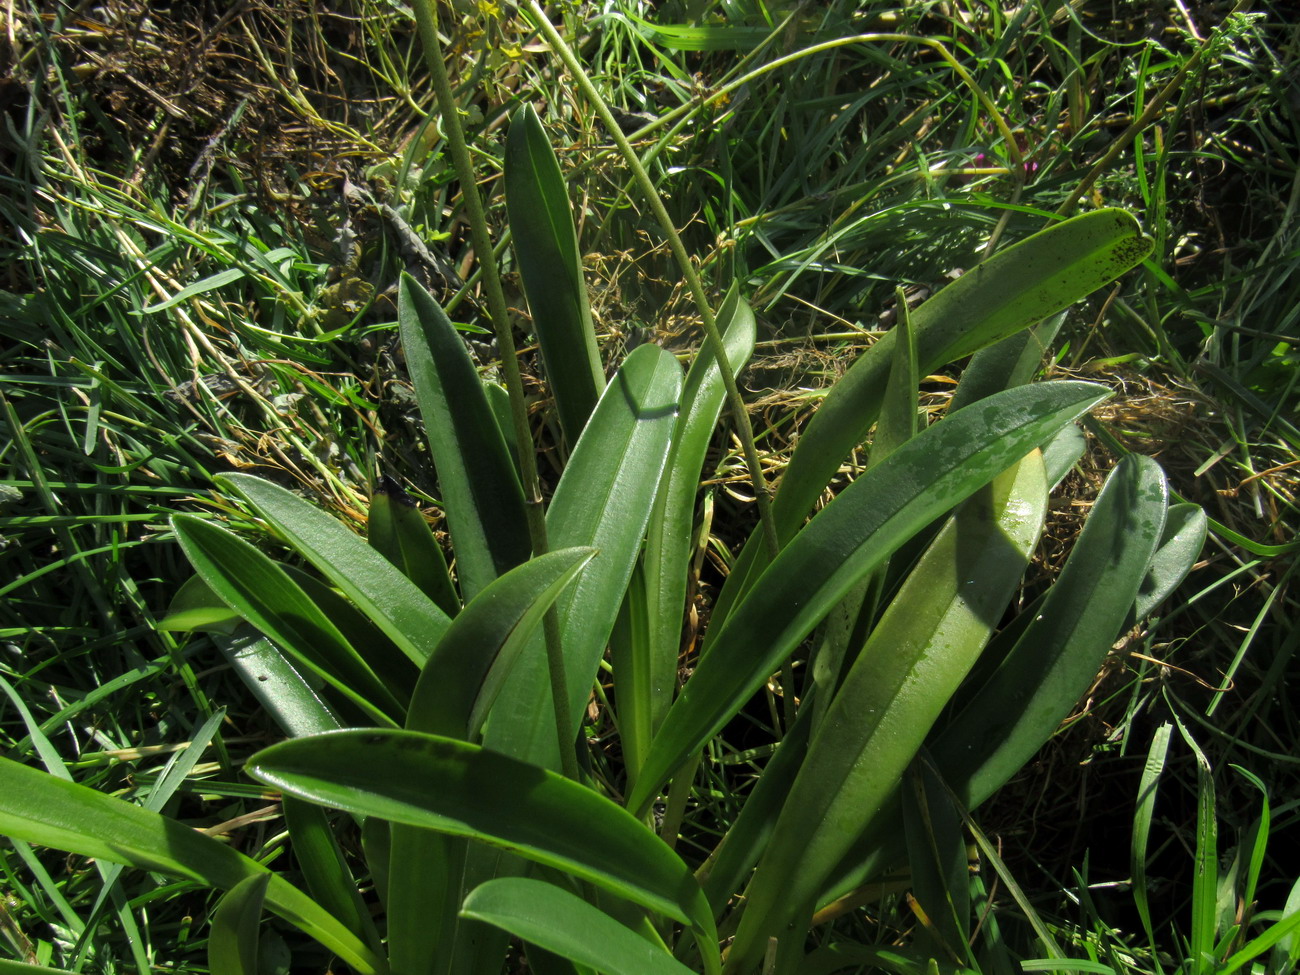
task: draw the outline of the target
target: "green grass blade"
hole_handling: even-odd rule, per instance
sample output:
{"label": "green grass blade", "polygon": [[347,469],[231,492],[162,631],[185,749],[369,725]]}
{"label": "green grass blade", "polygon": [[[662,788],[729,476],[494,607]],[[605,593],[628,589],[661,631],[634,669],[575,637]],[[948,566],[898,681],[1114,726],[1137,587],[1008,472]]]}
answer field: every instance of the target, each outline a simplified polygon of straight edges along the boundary
{"label": "green grass blade", "polygon": [[334,625],[286,572],[255,548],[229,532],[195,516],[175,515],[171,522],[187,558],[211,589],[249,622],[378,723],[393,725],[404,709]]}
{"label": "green grass blade", "polygon": [[[676,685],[676,673],[692,547],[692,530],[701,473],[726,395],[716,363],[706,348],[697,355],[687,374],[663,484],[655,500],[647,531],[643,569],[638,580],[644,595],[645,630],[632,632],[628,672],[616,672],[620,731],[630,780],[635,778],[651,739],[668,708]],[[753,313],[733,287],[719,310],[718,319],[733,371],[738,373],[753,353],[757,327]]]}
{"label": "green grass blade", "polygon": [[372,495],[367,524],[367,541],[382,554],[450,617],[459,612],[460,602],[451,580],[446,558],[431,529],[411,497],[393,480],[385,476]]}
{"label": "green grass blade", "polygon": [[260,925],[263,902],[271,875],[265,873],[248,877],[236,884],[225,896],[215,911],[211,924],[208,946],[209,970],[223,975],[258,975],[259,943]]}
{"label": "green grass blade", "polygon": [[847,591],[917,531],[984,485],[1107,394],[1100,386],[1083,383],[1052,383],[1018,388],[993,396],[931,426],[848,487],[810,523],[767,570],[744,601],[723,624],[722,631],[673,706],[653,744],[642,776],[629,798],[630,808],[643,810],[660,784],[730,718]]}
{"label": "green grass blade", "polygon": [[610,975],[691,975],[692,970],[675,960],[671,954],[632,931],[607,914],[566,890],[543,881],[526,878],[499,878],[480,885],[467,896],[461,911],[461,915],[499,927],[513,935],[556,954]]}
{"label": "green grass blade", "polygon": [[[567,677],[567,721],[576,737],[597,670],[638,557],[667,456],[679,404],[683,372],[673,356],[652,344],[635,348],[609,384],[571,456],[547,512],[548,535],[552,548],[592,547],[598,552],[573,586],[556,601]],[[556,768],[559,761],[546,660],[542,654],[525,654],[509,677],[485,731],[485,743],[500,751]]]}
{"label": "green grass blade", "polygon": [[514,568],[488,585],[455,619],[422,672],[413,695],[406,722],[407,729],[473,740],[510,672],[550,606],[595,555],[591,548],[574,548],[550,552]]}
{"label": "green grass blade", "polygon": [[70,970],[23,963],[0,959],[0,975],[77,975]]}
{"label": "green grass blade", "polygon": [[1218,896],[1220,877],[1217,838],[1216,793],[1211,766],[1203,751],[1175,714],[1175,719],[1179,732],[1194,754],[1197,768],[1197,798],[1195,866],[1193,876],[1187,969],[1191,975],[1213,972],[1218,968],[1214,954],[1219,925]]}
{"label": "green grass blade", "polygon": [[478,840],[573,874],[630,901],[711,932],[712,922],[702,892],[682,860],[625,810],[582,785],[541,768],[465,742],[407,731],[341,731],[277,744],[254,755],[247,769],[255,778],[304,799],[364,815]]}
{"label": "green grass blade", "polygon": [[1049,594],[1003,664],[930,746],[934,761],[966,806],[973,809],[1019,769],[1057,729],[1096,674],[1124,623],[1163,529],[1168,495],[1164,476],[1156,462],[1133,454],[1119,463],[1108,479],[1065,566]]}
{"label": "green grass blade", "polygon": [[451,619],[391,563],[338,520],[289,491],[263,479],[243,474],[228,474],[217,480],[247,500],[284,538],[389,637],[410,661],[421,667],[449,625]]}
{"label": "green grass blade", "polygon": [[1166,721],[1156,729],[1149,748],[1140,783],[1131,844],[1131,868],[1134,901],[1149,944],[1157,944],[1151,919],[1146,877],[1147,851],[1159,782],[1164,769],[1173,725]]}
{"label": "green grass blade", "polygon": [[862,830],[894,794],[932,726],[989,639],[1016,588],[1040,534],[1048,499],[1041,456],[1036,450],[967,502],[940,532],[901,587],[850,670],[814,738],[747,893],[746,909],[731,955],[737,972],[760,956],[769,936],[778,935],[804,909],[810,917],[814,900]]}
{"label": "green grass blade", "polygon": [[495,577],[528,559],[531,548],[520,480],[475,368],[461,338],[439,305],[418,282],[404,273],[399,286],[399,322],[402,344],[429,440],[453,544],[462,598],[467,602]]}
{"label": "green grass blade", "polygon": [[[166,817],[4,759],[0,759],[0,833],[49,847],[128,866],[192,879],[215,888],[229,890],[245,879],[268,873],[268,869],[216,840]],[[333,951],[361,973],[383,973],[384,963],[328,912],[276,874],[271,874],[265,897],[269,908]]]}
{"label": "green grass blade", "polygon": [[970,903],[969,860],[961,815],[954,807],[948,792],[927,760],[913,762],[901,790],[909,870],[913,895],[921,913],[929,922],[917,929],[917,944],[928,947],[933,958],[945,957],[963,964],[973,964],[970,948]]}
{"label": "green grass blade", "polygon": [[564,176],[533,106],[526,104],[514,115],[506,137],[504,177],[508,218],[521,277],[561,425],[569,444],[576,444],[605,385],[583,278],[581,260]]}
{"label": "green grass blade", "polygon": [[[923,375],[1003,339],[1071,305],[1141,262],[1152,246],[1130,214],[1108,208],[1063,221],[998,253],[969,271],[912,312],[919,372]],[[772,511],[783,542],[795,533],[845,458],[864,439],[878,416],[897,339],[897,329],[888,332],[860,357],[832,389],[801,436],[774,499]],[[715,610],[715,620],[723,619],[766,562],[757,539],[751,539],[736,565]]]}

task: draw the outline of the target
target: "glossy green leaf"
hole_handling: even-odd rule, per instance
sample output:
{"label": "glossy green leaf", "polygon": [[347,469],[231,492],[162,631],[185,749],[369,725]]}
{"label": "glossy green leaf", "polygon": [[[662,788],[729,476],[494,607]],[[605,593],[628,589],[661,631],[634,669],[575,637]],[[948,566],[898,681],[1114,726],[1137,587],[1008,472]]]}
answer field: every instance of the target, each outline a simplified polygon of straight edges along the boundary
{"label": "glossy green leaf", "polygon": [[380,941],[372,919],[361,897],[355,880],[324,809],[285,795],[282,800],[282,809],[291,840],[293,855],[302,873],[308,891],[315,901],[346,925],[360,939],[378,950]]}
{"label": "glossy green leaf", "polygon": [[0,959],[0,975],[77,975],[69,970],[17,962],[4,959]]}
{"label": "glossy green leaf", "polygon": [[582,270],[581,260],[565,182],[554,153],[535,110],[526,102],[516,113],[508,129],[505,150],[504,179],[508,218],[520,273],[549,382],[565,436],[571,445],[577,442],[605,386]]}
{"label": "glossy green leaf", "polygon": [[479,886],[466,897],[461,913],[465,916],[497,926],[517,937],[608,975],[692,975],[692,970],[675,960],[671,954],[632,931],[602,911],[566,890],[543,881],[526,878],[499,878]]}
{"label": "glossy green leaf", "polygon": [[596,553],[591,547],[553,551],[516,567],[487,586],[453,622],[424,669],[415,690],[406,723],[407,729],[473,740],[509,674],[548,609]]}
{"label": "glossy green leaf", "polygon": [[258,943],[263,902],[271,875],[264,873],[245,878],[233,887],[220,902],[212,919],[208,943],[208,956],[209,970],[224,975],[259,975],[258,956]]}
{"label": "glossy green leaf", "polygon": [[1109,393],[1101,387],[1085,383],[1052,383],[1022,387],[998,393],[929,427],[844,490],[781,553],[723,625],[722,630],[677,699],[651,749],[643,775],[629,797],[630,808],[646,809],[658,785],[730,718],[849,589],[917,531],[981,487]]}
{"label": "glossy green leaf", "polygon": [[1065,318],[1063,311],[1037,325],[1017,332],[976,352],[962,373],[960,382],[948,407],[948,412],[953,412],[996,392],[1032,381],[1043,365],[1045,357]]}
{"label": "glossy green leaf", "polygon": [[1157,609],[1173,592],[1188,574],[1200,555],[1207,535],[1208,518],[1200,505],[1184,503],[1169,507],[1161,541],[1148,566],[1135,601],[1132,615],[1135,620],[1143,620]]}
{"label": "glossy green leaf", "polygon": [[915,330],[903,288],[899,287],[896,291],[898,321],[895,330],[897,334],[879,417],[872,440],[868,464],[874,465],[882,461],[898,447],[912,438],[918,430],[919,410],[919,376]]}
{"label": "glossy green leaf", "polygon": [[412,497],[394,480],[384,475],[373,493],[368,514],[367,539],[371,546],[382,554],[450,617],[459,612],[460,602],[451,580],[446,558],[431,529]]}
{"label": "glossy green leaf", "polygon": [[516,470],[465,344],[433,297],[409,275],[403,274],[399,286],[399,322],[402,345],[425,425],[455,553],[461,596],[467,602],[495,577],[528,559],[531,549],[521,487]]}
{"label": "glossy green leaf", "polygon": [[229,532],[193,515],[174,515],[171,522],[188,560],[210,588],[250,623],[292,655],[296,662],[321,678],[378,723],[392,725],[404,709],[333,624],[284,570],[251,545]]}
{"label": "glossy green leaf", "polygon": [[[197,830],[142,808],[4,759],[0,759],[0,833],[49,847],[128,866],[192,879],[211,887],[228,890],[247,878],[268,874],[267,868]],[[384,962],[324,909],[277,874],[270,874],[265,899],[267,907],[336,953],[359,973],[385,973]]]}
{"label": "glossy green leaf", "polygon": [[310,681],[269,639],[245,624],[231,636],[214,635],[213,640],[223,657],[262,706],[286,735],[293,737],[342,728],[344,723],[318,691],[326,685],[323,680]]}
{"label": "glossy green leaf", "polygon": [[200,631],[232,634],[242,621],[241,617],[213,592],[200,576],[194,575],[184,582],[171,600],[166,617],[154,624],[158,630],[174,632]]}
{"label": "glossy green leaf", "polygon": [[[567,674],[567,722],[576,737],[594,679],[640,551],[650,513],[666,461],[678,408],[683,373],[674,356],[655,346],[643,345],[634,350],[609,384],[571,456],[546,514],[551,548],[591,547],[598,552],[576,581],[556,602]],[[497,750],[552,768],[560,767],[545,653],[525,653],[511,673],[485,730],[485,743]]]}
{"label": "glossy green leaf", "polygon": [[735,892],[741,888],[769,841],[785,801],[806,755],[813,722],[811,708],[802,707],[796,721],[786,732],[753,788],[747,795],[737,817],[710,859],[697,873],[716,916],[720,916]]}
{"label": "glossy green leaf", "polygon": [[387,933],[389,962],[395,972],[445,972],[456,949],[457,922],[456,914],[463,892],[463,873],[468,841],[464,838],[395,822],[391,826],[391,847],[388,859]]}
{"label": "glossy green leaf", "polygon": [[[813,739],[749,889],[744,917],[728,962],[739,972],[761,955],[769,936],[783,935],[802,910],[810,917],[815,899],[865,826],[893,797],[929,731],[994,631],[1020,580],[1041,531],[1048,499],[1041,456],[1036,450],[966,502],[938,534],[889,605],[853,665]],[[983,401],[990,404],[1009,395],[1005,392]],[[1009,394],[1045,388],[1031,385]]]}
{"label": "glossy green leaf", "polygon": [[[1122,210],[1103,209],[1065,220],[991,256],[912,311],[919,371],[923,375],[1001,340],[1073,304],[1143,261],[1153,242],[1143,236],[1134,218]],[[773,513],[782,542],[793,536],[850,451],[863,441],[878,416],[898,333],[892,329],[862,355],[832,388],[801,436],[773,501]],[[765,561],[758,539],[752,538],[737,561],[715,609],[715,621],[725,618],[745,589],[756,580]]]}
{"label": "glossy green leaf", "polygon": [[1032,620],[998,670],[929,747],[935,763],[967,807],[973,809],[1020,768],[1055,731],[1093,679],[1122,628],[1163,531],[1168,495],[1164,477],[1155,461],[1132,454],[1116,466],[1098,498],[1064,568]]}
{"label": "glossy green leaf", "polygon": [[568,872],[645,907],[690,924],[709,942],[717,938],[702,892],[684,863],[627,811],[580,784],[544,769],[468,743],[410,731],[351,730],[279,743],[252,756],[247,769],[253,777],[298,797],[363,815],[475,839]]}
{"label": "glossy green leaf", "polygon": [[[470,741],[476,737],[482,721],[514,665],[553,602],[595,553],[590,549],[574,549],[548,553],[516,567],[486,586],[453,622],[420,676],[407,717],[407,728]],[[392,828],[388,907],[389,958],[397,971],[442,970],[444,962],[458,949],[455,910],[461,901],[466,839],[396,822]]]}
{"label": "glossy green leaf", "polygon": [[[687,374],[663,483],[656,497],[647,530],[645,552],[637,582],[643,603],[637,607],[644,621],[631,629],[626,667],[616,667],[620,735],[630,778],[634,778],[652,737],[670,706],[675,686],[692,546],[692,532],[701,473],[726,395],[715,358],[705,348],[696,357]],[[757,333],[754,314],[733,288],[718,311],[718,327],[724,331],[724,344],[733,372],[739,373],[752,354]]]}
{"label": "glossy green leaf", "polygon": [[268,481],[245,474],[230,474],[219,477],[218,482],[244,498],[304,557],[373,621],[414,664],[422,666],[451,619],[385,558],[334,517],[291,492]]}
{"label": "glossy green leaf", "polygon": [[[1095,676],[1111,646],[1124,628],[1156,542],[1163,534],[1165,483],[1157,464],[1133,455],[1115,469],[1098,499],[1060,576],[1045,598],[1031,604],[1000,633],[981,660],[976,674],[958,696],[954,718],[935,730],[926,746],[944,779],[969,809],[974,809],[1023,766],[1060,725]],[[896,861],[890,838],[902,824],[897,806],[881,814],[859,841],[819,900],[821,904],[857,886],[875,871]]]}

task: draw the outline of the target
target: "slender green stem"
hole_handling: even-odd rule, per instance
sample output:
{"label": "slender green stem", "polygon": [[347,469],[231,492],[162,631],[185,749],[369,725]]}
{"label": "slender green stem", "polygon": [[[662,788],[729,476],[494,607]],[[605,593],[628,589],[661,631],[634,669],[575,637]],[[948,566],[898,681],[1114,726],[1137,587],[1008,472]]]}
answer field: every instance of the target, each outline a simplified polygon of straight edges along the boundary
{"label": "slender green stem", "polygon": [[[413,4],[418,28],[442,116],[442,127],[461,187],[461,195],[488,302],[488,307],[498,344],[517,443],[530,539],[535,558],[548,551],[546,522],[522,382],[508,312],[482,200],[478,194],[474,169],[460,120],[459,109],[447,72],[438,32],[436,0],[416,0]],[[579,773],[572,741],[567,726],[568,687],[558,621],[554,609],[547,614],[543,623],[558,743],[564,775],[577,780]]]}
{"label": "slender green stem", "polygon": [[657,219],[683,275],[698,311],[710,351],[715,356],[750,474],[769,557],[775,557],[780,547],[779,538],[770,508],[770,492],[763,472],[747,410],[725,350],[724,344],[702,282],[660,197],[637,155],[575,55],[552,24],[537,0],[529,0],[528,9],[536,26],[563,61],[615,141],[638,186]]}

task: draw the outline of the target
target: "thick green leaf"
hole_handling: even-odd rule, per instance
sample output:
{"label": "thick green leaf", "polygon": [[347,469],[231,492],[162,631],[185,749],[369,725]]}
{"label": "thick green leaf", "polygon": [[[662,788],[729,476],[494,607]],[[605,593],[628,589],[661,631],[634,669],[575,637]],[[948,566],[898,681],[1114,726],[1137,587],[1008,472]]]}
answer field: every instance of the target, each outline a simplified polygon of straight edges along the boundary
{"label": "thick green leaf", "polygon": [[912,894],[929,924],[917,929],[915,942],[933,956],[970,960],[970,904],[969,859],[961,815],[928,761],[918,760],[909,767],[901,792]]}
{"label": "thick green leaf", "polygon": [[[644,559],[637,581],[644,602],[637,608],[643,615],[643,625],[631,627],[626,668],[616,664],[619,727],[629,778],[634,779],[653,735],[671,703],[674,693],[692,548],[692,530],[701,473],[726,395],[715,359],[706,349],[698,353],[685,378],[681,406],[662,486],[655,500],[647,531]],[[719,310],[718,320],[733,373],[739,373],[753,352],[756,335],[755,316],[733,287]]]}
{"label": "thick green leaf", "polygon": [[421,667],[450,623],[449,617],[383,556],[335,518],[284,488],[251,475],[227,474],[217,480],[247,500],[285,539],[372,620],[414,664]]}
{"label": "thick green leaf", "polygon": [[471,740],[477,736],[482,721],[546,611],[596,553],[590,547],[554,551],[518,566],[488,585],[453,622],[420,676],[406,720],[407,729]]}
{"label": "thick green leaf", "polygon": [[697,873],[716,916],[721,916],[731,897],[741,888],[769,841],[784,803],[807,753],[810,733],[814,723],[812,708],[805,706],[800,709],[797,720],[786,732],[753,788],[746,797],[739,814],[710,859]]}
{"label": "thick green leaf", "polygon": [[291,840],[293,853],[311,896],[359,938],[376,949],[380,949],[380,941],[372,919],[361,897],[355,880],[324,809],[286,795],[282,801],[282,809]]}
{"label": "thick green leaf", "polygon": [[[763,952],[769,936],[786,935],[785,926],[805,910],[810,918],[815,899],[863,829],[895,793],[928,732],[986,644],[1013,595],[1040,534],[1048,501],[1041,455],[1036,450],[965,503],[939,533],[897,593],[855,661],[811,743],[747,895],[745,913],[728,962],[740,972]],[[1003,393],[984,401],[991,403],[1009,394]]]}
{"label": "thick green leaf", "polygon": [[413,499],[396,481],[384,475],[372,495],[367,524],[367,539],[371,546],[382,554],[450,617],[459,612],[460,602],[451,580],[445,556],[433,533]]}
{"label": "thick green leaf", "polygon": [[208,944],[208,956],[209,970],[224,975],[259,975],[258,946],[262,908],[271,874],[265,873],[244,878],[229,891],[218,906],[212,919]]}
{"label": "thick green leaf", "polygon": [[1044,359],[1065,318],[1062,312],[1031,328],[1016,332],[1008,337],[975,353],[962,373],[960,382],[948,407],[950,413],[996,392],[1031,382],[1042,367]]}
{"label": "thick green leaf", "polygon": [[[1134,455],[1121,462],[1108,480],[1062,572],[1045,598],[1032,604],[1001,633],[985,654],[1001,662],[960,692],[954,718],[935,730],[927,746],[941,775],[969,810],[977,807],[1018,770],[1056,730],[1089,685],[1125,623],[1164,522],[1166,489],[1163,476],[1155,462]],[[901,824],[898,806],[882,813],[856,844],[819,901],[825,903],[866,881],[872,874],[897,860],[891,838]],[[1009,632],[1013,638],[1009,649],[995,655]],[[985,671],[984,659],[976,671]]]}
{"label": "thick green leaf", "polygon": [[172,525],[189,561],[208,586],[249,622],[378,723],[393,725],[404,709],[334,625],[284,570],[252,546],[228,531],[195,516],[178,514],[172,517]]}
{"label": "thick green leaf", "polygon": [[266,636],[245,625],[232,636],[214,635],[213,640],[222,655],[253,695],[286,735],[293,737],[333,730],[344,726],[342,721],[317,690],[325,685],[323,680],[309,681]]}
{"label": "thick green leaf", "polygon": [[629,797],[629,806],[643,812],[660,783],[715,733],[846,593],[912,535],[1013,464],[1056,431],[1109,394],[1101,386],[1084,383],[1051,383],[1016,388],[990,397],[930,426],[844,490],[784,549],[729,618],[670,711],[648,757],[641,777]]}
{"label": "thick green leaf", "polygon": [[216,595],[200,576],[194,575],[184,582],[171,600],[166,617],[155,624],[157,630],[181,632],[199,631],[229,634],[234,632],[242,621],[241,617]]}
{"label": "thick green leaf", "polygon": [[77,975],[69,970],[29,964],[0,959],[0,975]]}
{"label": "thick green leaf", "polygon": [[[548,553],[514,568],[485,587],[455,619],[420,676],[407,717],[407,728],[462,739],[475,739],[483,719],[548,608],[594,554],[592,549],[572,549]],[[466,843],[463,837],[447,836],[414,826],[393,824],[388,919],[390,961],[398,971],[439,970],[438,958],[448,958],[456,949],[455,911],[461,899]]]}
{"label": "thick green leaf", "polygon": [[531,549],[522,491],[517,472],[464,342],[438,304],[417,281],[403,273],[399,287],[399,322],[402,344],[428,436],[455,554],[462,598],[467,601],[500,574],[528,559]]}
{"label": "thick green leaf", "polygon": [[[571,456],[547,512],[548,537],[552,548],[591,547],[598,552],[577,580],[554,604],[560,625],[567,680],[567,723],[576,738],[594,679],[640,551],[650,513],[666,461],[681,392],[682,372],[674,356],[655,346],[643,345],[634,350],[609,384]],[[485,743],[495,749],[552,768],[560,767],[546,658],[540,651],[523,655],[510,675],[485,730]]]}
{"label": "thick green leaf", "polygon": [[468,841],[464,838],[395,822],[391,826],[391,847],[388,862],[387,934],[389,962],[395,972],[447,972],[449,962],[456,950],[457,912],[463,893],[463,873]]}
{"label": "thick green leaf", "polygon": [[[923,375],[1016,333],[1078,301],[1141,262],[1151,249],[1152,240],[1143,236],[1134,218],[1122,210],[1106,208],[1066,220],[999,252],[963,275],[912,312],[919,372]],[[782,542],[793,536],[850,451],[863,441],[878,416],[898,332],[892,329],[862,355],[832,389],[801,436],[774,499],[773,513]],[[714,620],[723,620],[766,563],[759,538],[752,538],[734,567],[714,612]]]}
{"label": "thick green leaf", "polygon": [[301,798],[365,815],[478,840],[576,875],[617,895],[689,924],[709,942],[717,938],[703,893],[682,860],[628,812],[580,784],[543,769],[468,743],[410,731],[351,730],[283,742],[257,753],[249,761],[248,772],[256,778]]}
{"label": "thick green leaf", "polygon": [[1208,519],[1200,505],[1184,503],[1169,507],[1161,540],[1142,581],[1135,601],[1132,615],[1135,621],[1144,619],[1157,609],[1173,592],[1187,575],[1199,557],[1206,539]]}
{"label": "thick green leaf", "polygon": [[576,444],[605,384],[582,273],[582,267],[565,181],[535,110],[527,103],[516,112],[506,135],[504,178],[508,218],[521,277],[562,429],[570,445]]}
{"label": "thick green leaf", "polygon": [[[193,879],[214,888],[229,890],[247,878],[268,874],[267,868],[203,833],[161,815],[4,759],[0,759],[0,833],[49,847],[128,866]],[[270,874],[264,902],[269,908],[336,953],[358,972],[381,973],[387,971],[383,961],[324,909],[277,874]]]}
{"label": "thick green leaf", "polygon": [[671,954],[632,931],[607,914],[566,890],[543,881],[526,878],[501,878],[481,884],[466,897],[461,913],[465,916],[497,926],[517,937],[608,975],[692,975],[692,970],[675,960]]}
{"label": "thick green leaf", "polygon": [[1164,477],[1158,465],[1148,458],[1130,454],[1115,468],[1098,498],[1064,568],[1036,614],[999,669],[929,747],[937,767],[964,803],[973,809],[1024,765],[1066,718],[1099,669],[1128,616],[1164,527],[1168,494]]}

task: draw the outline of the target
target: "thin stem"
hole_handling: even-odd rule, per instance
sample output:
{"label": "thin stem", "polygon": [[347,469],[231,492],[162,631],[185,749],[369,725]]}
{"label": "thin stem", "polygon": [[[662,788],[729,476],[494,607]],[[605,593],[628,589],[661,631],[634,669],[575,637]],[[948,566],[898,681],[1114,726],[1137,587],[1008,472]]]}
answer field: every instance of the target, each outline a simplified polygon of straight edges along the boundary
{"label": "thin stem", "polygon": [[[525,397],[506,303],[482,201],[478,193],[473,164],[467,146],[457,104],[446,69],[438,31],[436,0],[414,0],[413,6],[422,43],[442,118],[443,133],[460,183],[462,199],[498,345],[517,444],[530,540],[535,558],[548,552],[547,530]],[[567,681],[558,620],[553,609],[545,615],[544,630],[556,731],[564,775],[576,780],[579,775],[573,742],[567,727]]]}
{"label": "thin stem", "polygon": [[702,282],[660,197],[636,153],[573,52],[551,23],[537,0],[529,0],[528,7],[536,26],[559,55],[616,143],[638,186],[657,219],[683,275],[698,311],[709,348],[715,357],[748,467],[769,556],[775,558],[780,549],[779,538],[770,508],[770,492],[764,476],[747,410],[725,350],[724,344]]}

